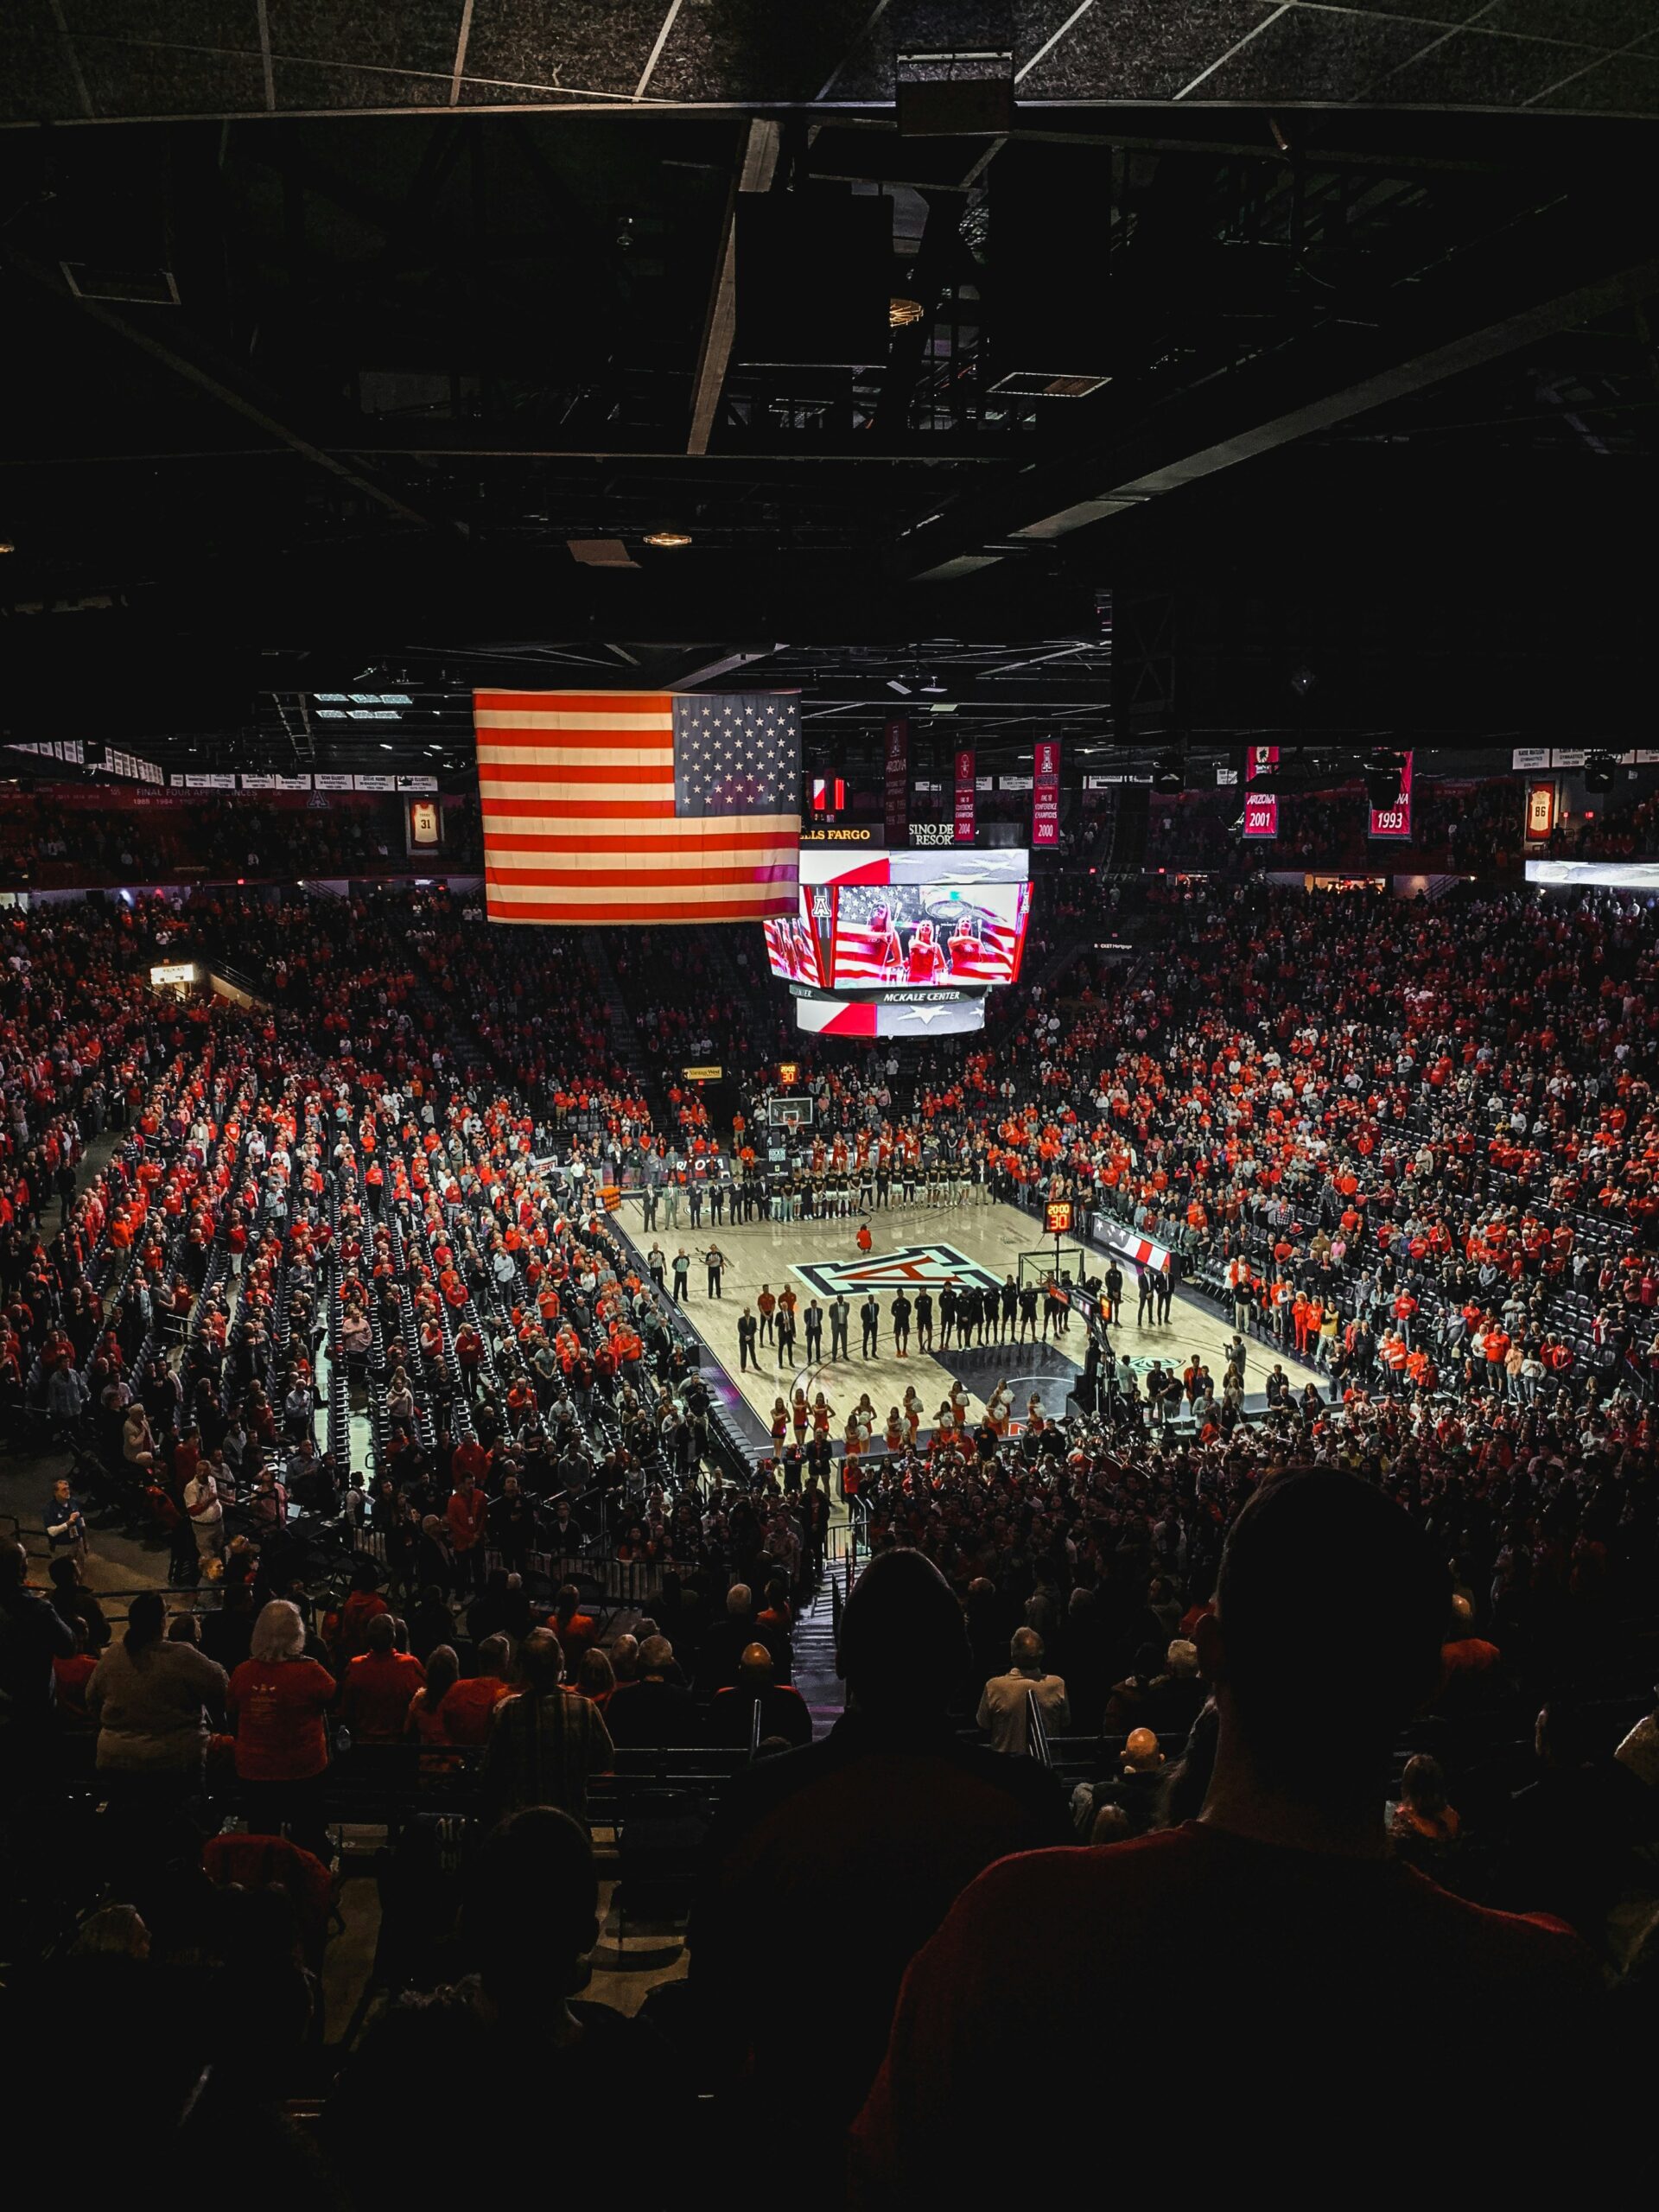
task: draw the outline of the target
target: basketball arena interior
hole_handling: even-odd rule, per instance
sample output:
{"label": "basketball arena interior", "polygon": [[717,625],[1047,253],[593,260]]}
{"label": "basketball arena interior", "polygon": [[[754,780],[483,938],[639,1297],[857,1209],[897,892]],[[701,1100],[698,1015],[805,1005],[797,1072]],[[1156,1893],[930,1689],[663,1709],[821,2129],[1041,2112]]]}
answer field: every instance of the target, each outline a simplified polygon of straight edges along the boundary
{"label": "basketball arena interior", "polygon": [[9,0],[0,52],[0,2084],[33,2185],[353,2212],[475,2193],[677,2209],[705,2189],[804,2212],[1070,2196],[1650,2190],[1659,1938],[1659,755],[1652,676],[1659,415],[1659,13],[1637,0]]}

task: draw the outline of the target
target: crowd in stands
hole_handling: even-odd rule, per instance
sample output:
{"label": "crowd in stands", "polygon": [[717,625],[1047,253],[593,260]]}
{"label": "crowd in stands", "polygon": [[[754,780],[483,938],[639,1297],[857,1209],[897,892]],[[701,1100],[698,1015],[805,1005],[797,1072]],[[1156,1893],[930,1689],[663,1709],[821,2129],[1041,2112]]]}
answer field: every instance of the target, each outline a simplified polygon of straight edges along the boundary
{"label": "crowd in stands", "polygon": [[1590,804],[1559,824],[1551,836],[1548,849],[1550,857],[1575,860],[1613,860],[1652,858],[1659,849],[1659,792],[1643,785],[1616,785],[1611,794],[1597,795]]}
{"label": "crowd in stands", "polygon": [[[779,1175],[749,1145],[773,1037],[729,1011],[727,942],[608,951],[644,1025],[644,1079],[606,1017],[603,969],[567,933],[493,931],[442,895],[194,901],[189,925],[269,986],[254,1007],[159,1000],[144,979],[177,915],[143,905],[11,915],[0,996],[7,1409],[69,1470],[40,1499],[41,1557],[0,1541],[0,1723],[10,2005],[48,2081],[86,2022],[165,2009],[177,2030],[128,2056],[110,2111],[292,2201],[477,2185],[480,2141],[431,2092],[477,2086],[553,2132],[561,2188],[610,2186],[623,2144],[631,2195],[666,2202],[707,2107],[785,2194],[836,2202],[847,2133],[858,2202],[1012,2190],[1051,2110],[1077,2121],[1107,2077],[1127,2120],[1109,2155],[1131,2187],[1155,2187],[1202,2079],[1216,2143],[1185,2153],[1201,2181],[1254,2124],[1269,2053],[1299,2083],[1286,2186],[1308,2186],[1404,2094],[1435,2131],[1449,2187],[1565,2172],[1573,2094],[1618,2082],[1656,1987],[1656,1650],[1659,932],[1634,901],[1481,896],[1440,906],[1174,885],[1156,895],[1128,968],[1088,953],[1053,983],[1003,993],[985,1037],[948,1056],[817,1052],[804,1066],[817,1110]],[[867,1558],[840,1623],[849,1709],[821,1742],[794,1685],[797,1633],[837,1522],[829,1441],[735,1460],[666,1301],[606,1212],[613,1181],[676,1186],[702,1175],[891,1207],[912,1192],[1074,1198],[1166,1241],[1234,1330],[1236,1389],[1183,1377],[1176,1408],[1124,1369],[1131,1313],[1092,1329],[1079,1411],[907,1433],[862,1474],[854,1509]],[[612,1821],[659,1852],[698,1839],[690,1976],[628,2022],[580,1994],[601,1912],[590,1834]],[[336,1822],[390,1816],[376,2018],[348,2052],[324,2045],[318,1999]],[[107,1618],[83,1575],[86,1547],[117,1522],[162,1536],[174,1585]],[[738,1129],[700,1121],[672,1073],[706,1046],[749,1068]],[[1548,2037],[1561,2104],[1522,2131],[1488,2121]],[[1262,1369],[1297,1351],[1324,1384],[1244,1410]],[[708,1757],[689,1801],[637,1805],[666,1755]],[[1063,2183],[1094,2174],[1103,2146],[1092,2129],[1048,2151]],[[816,2013],[789,1997],[823,1957]]]}
{"label": "crowd in stands", "polygon": [[0,886],[44,889],[180,883],[290,882],[303,878],[353,878],[431,872],[435,864],[455,872],[476,874],[481,866],[480,823],[476,804],[448,798],[442,804],[444,844],[433,861],[409,856],[402,798],[391,794],[322,792],[292,798],[217,792],[206,805],[200,793],[158,791],[112,784],[9,792],[0,798]]}

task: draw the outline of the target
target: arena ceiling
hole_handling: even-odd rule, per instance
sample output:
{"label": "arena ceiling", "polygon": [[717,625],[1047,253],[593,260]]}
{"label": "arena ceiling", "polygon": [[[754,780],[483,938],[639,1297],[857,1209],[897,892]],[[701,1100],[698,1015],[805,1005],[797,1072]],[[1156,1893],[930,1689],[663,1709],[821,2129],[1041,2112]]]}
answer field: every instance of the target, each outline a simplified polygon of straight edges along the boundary
{"label": "arena ceiling", "polygon": [[892,105],[902,54],[1005,53],[1021,105],[1249,102],[1651,116],[1659,111],[1659,32],[1643,0],[1379,0],[1363,6],[1292,0],[819,0],[793,7],[775,0],[378,0],[340,8],[331,0],[9,0],[0,79],[0,115],[15,123],[284,115],[472,106],[794,107],[810,111]]}
{"label": "arena ceiling", "polygon": [[1659,254],[1650,226],[1659,37],[1644,0],[1463,0],[1357,8],[1244,0],[1049,0],[938,7],[736,0],[446,0],[340,9],[302,0],[16,0],[0,16],[0,292],[8,336],[0,445],[0,734],[60,734],[66,699],[118,737],[278,744],[308,695],[395,669],[446,742],[471,682],[567,654],[621,681],[673,682],[753,657],[811,692],[811,728],[875,728],[889,681],[931,639],[989,747],[1104,714],[1100,607],[1116,607],[1119,734],[1259,732],[1319,709],[1332,728],[1485,744],[1645,727],[1649,531],[1659,410]]}

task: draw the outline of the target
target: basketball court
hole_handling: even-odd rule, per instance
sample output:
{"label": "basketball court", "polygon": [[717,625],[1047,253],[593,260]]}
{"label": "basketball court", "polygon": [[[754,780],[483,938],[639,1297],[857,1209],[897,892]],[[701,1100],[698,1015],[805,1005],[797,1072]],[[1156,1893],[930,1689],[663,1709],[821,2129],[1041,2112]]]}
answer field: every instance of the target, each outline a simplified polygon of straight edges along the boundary
{"label": "basketball court", "polygon": [[[1001,1285],[1009,1274],[1028,1281],[1054,1250],[1031,1215],[998,1203],[940,1207],[893,1205],[868,1215],[872,1250],[861,1254],[856,1240],[861,1217],[713,1226],[690,1230],[683,1206],[678,1230],[644,1231],[642,1200],[629,1195],[614,1217],[643,1254],[655,1240],[671,1262],[682,1248],[692,1260],[687,1313],[720,1361],[745,1405],[767,1426],[776,1397],[823,1390],[835,1414],[831,1433],[837,1440],[861,1393],[868,1392],[880,1428],[912,1386],[923,1407],[925,1430],[932,1427],[955,1381],[968,1392],[969,1421],[977,1421],[999,1380],[1007,1382],[1020,1414],[1034,1390],[1047,1411],[1058,1414],[1086,1357],[1087,1336],[1081,1315],[1072,1315],[1068,1333],[1042,1341],[1039,1306],[1037,1340],[938,1349],[938,1296],[947,1282]],[[777,1294],[792,1286],[803,1309],[814,1294],[826,1310],[839,1288],[849,1300],[849,1358],[808,1366],[798,1317],[794,1365],[780,1370],[774,1344],[759,1345],[760,1369],[741,1372],[737,1319],[766,1286]],[[1182,1370],[1196,1352],[1220,1385],[1232,1329],[1212,1310],[1176,1292],[1167,1324],[1137,1327],[1133,1271],[1124,1264],[1127,1298],[1111,1343],[1119,1357],[1142,1376],[1154,1359]],[[911,1300],[925,1287],[936,1302],[935,1351],[920,1352],[912,1323],[908,1357],[895,1355],[889,1308],[901,1285]],[[872,1290],[882,1309],[878,1355],[862,1358],[858,1307]],[[1268,1345],[1250,1340],[1246,1391],[1258,1394],[1275,1357]],[[708,1298],[702,1255],[713,1242],[725,1255],[721,1298]],[[1319,1376],[1304,1362],[1282,1355],[1280,1363],[1297,1389]],[[1103,1274],[1109,1262],[1092,1250],[1088,1256],[1090,1274]],[[1073,1264],[1077,1247],[1068,1237],[1064,1257]],[[831,1342],[826,1317],[823,1348]]]}

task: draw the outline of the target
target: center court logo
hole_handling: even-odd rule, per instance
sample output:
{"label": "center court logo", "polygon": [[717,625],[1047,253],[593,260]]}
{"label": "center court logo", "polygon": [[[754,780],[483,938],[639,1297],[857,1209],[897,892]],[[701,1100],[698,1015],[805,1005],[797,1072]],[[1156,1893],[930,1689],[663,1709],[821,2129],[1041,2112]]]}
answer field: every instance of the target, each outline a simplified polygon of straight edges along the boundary
{"label": "center court logo", "polygon": [[842,1293],[855,1306],[868,1292],[895,1293],[901,1288],[912,1296],[924,1287],[935,1294],[948,1285],[998,1288],[1001,1279],[956,1249],[941,1243],[905,1247],[889,1254],[861,1256],[845,1262],[820,1262],[792,1267],[790,1272],[828,1300]]}

